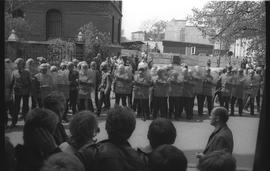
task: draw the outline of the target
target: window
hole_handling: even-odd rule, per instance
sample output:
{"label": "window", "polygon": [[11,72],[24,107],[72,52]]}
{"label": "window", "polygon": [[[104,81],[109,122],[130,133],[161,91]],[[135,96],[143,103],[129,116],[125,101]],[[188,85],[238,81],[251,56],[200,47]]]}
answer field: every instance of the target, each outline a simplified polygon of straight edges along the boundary
{"label": "window", "polygon": [[196,54],[196,47],[194,46],[192,47],[191,48],[191,53],[192,55]]}
{"label": "window", "polygon": [[52,9],[48,11],[46,15],[46,39],[60,38],[62,34],[62,15],[60,11],[53,9]]}
{"label": "window", "polygon": [[12,13],[12,17],[14,18],[18,18],[19,17],[24,18],[24,14],[25,15],[23,11],[20,9],[16,9],[18,10],[14,10]]}

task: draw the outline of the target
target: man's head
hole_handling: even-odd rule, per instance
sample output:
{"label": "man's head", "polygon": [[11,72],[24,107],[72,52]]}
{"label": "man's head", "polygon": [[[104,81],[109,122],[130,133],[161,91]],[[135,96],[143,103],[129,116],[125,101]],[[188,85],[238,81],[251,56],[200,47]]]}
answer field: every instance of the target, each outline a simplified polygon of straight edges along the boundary
{"label": "man's head", "polygon": [[34,141],[33,140],[33,134],[35,134],[35,129],[40,128],[42,128],[46,130],[51,134],[52,134],[55,132],[56,126],[59,121],[59,119],[52,110],[37,108],[32,110],[27,114],[25,124],[23,130],[23,135],[24,143],[28,145],[36,145]]}
{"label": "man's head", "polygon": [[69,154],[67,153],[62,152],[51,155],[46,161],[45,161],[43,166],[41,169],[41,171],[61,171],[85,171],[84,167],[80,160],[74,155]]}
{"label": "man's head", "polygon": [[203,156],[204,157],[200,158],[199,163],[197,167],[199,171],[236,171],[236,161],[234,157],[229,153],[227,153],[223,151],[215,151],[211,153],[208,153],[210,154]]}
{"label": "man's head", "polygon": [[106,120],[106,124],[105,128],[108,134],[109,138],[110,139],[119,143],[124,142],[129,139],[134,130],[136,125],[136,121],[134,112],[130,109],[126,107],[122,107],[118,106],[108,111],[108,115]]}
{"label": "man's head", "polygon": [[171,145],[164,145],[160,146],[152,152],[149,156],[149,165],[150,171],[186,171],[187,167],[187,159],[182,151],[175,147]]}
{"label": "man's head", "polygon": [[72,62],[68,62],[67,65],[67,67],[69,71],[73,71],[74,67],[74,63]]}
{"label": "man's head", "polygon": [[75,115],[69,125],[69,129],[71,134],[71,137],[75,144],[73,145],[77,146],[74,148],[79,148],[88,142],[88,141],[93,139],[99,131],[98,123],[96,118],[94,114],[89,111],[81,111]]}
{"label": "man's head", "polygon": [[19,70],[23,70],[25,66],[25,61],[21,58],[17,58],[15,61],[16,66],[17,64],[17,69]]}
{"label": "man's head", "polygon": [[175,140],[176,136],[176,130],[173,124],[170,120],[162,118],[158,118],[151,122],[148,130],[148,134],[147,136],[149,140],[151,147],[154,149],[161,145],[166,144],[173,144]]}
{"label": "man's head", "polygon": [[46,74],[48,69],[46,64],[44,63],[39,66],[40,71],[42,74]]}
{"label": "man's head", "polygon": [[90,63],[90,67],[92,70],[96,70],[97,69],[97,65],[95,61],[93,61]]}
{"label": "man's head", "polygon": [[50,109],[51,110],[57,114],[60,120],[60,122],[65,111],[65,108],[66,100],[63,94],[59,92],[53,91],[55,92],[51,92],[48,96],[46,96],[43,101],[44,108]]}
{"label": "man's head", "polygon": [[215,126],[223,124],[227,124],[225,123],[227,122],[229,117],[228,110],[226,108],[222,107],[217,107],[213,109],[211,113],[211,125]]}

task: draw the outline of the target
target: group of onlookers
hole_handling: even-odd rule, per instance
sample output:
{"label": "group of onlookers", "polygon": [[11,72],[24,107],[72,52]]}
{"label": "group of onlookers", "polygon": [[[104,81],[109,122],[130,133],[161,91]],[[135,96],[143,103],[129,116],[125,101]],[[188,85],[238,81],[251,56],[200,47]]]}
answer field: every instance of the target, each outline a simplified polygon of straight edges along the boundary
{"label": "group of onlookers", "polygon": [[[135,129],[136,125],[136,116],[132,109],[125,107],[116,106],[107,112],[105,127],[108,137],[106,140],[97,141],[96,136],[100,131],[99,124],[95,114],[90,111],[82,111],[76,114],[69,124],[70,135],[67,134],[61,122],[64,112],[66,103],[63,94],[56,92],[52,92],[44,98],[43,107],[30,110],[26,116],[23,131],[23,144],[19,144],[14,148],[6,136],[5,142],[5,171],[63,171],[88,171],[92,170],[103,171],[159,171],[172,170],[185,171],[188,166],[188,161],[184,153],[180,149],[173,145],[178,134],[179,134],[174,125],[170,120],[163,118],[158,118],[152,121],[148,130],[147,137],[149,141],[149,145],[145,147],[136,149],[132,148],[128,141]],[[236,161],[232,155],[233,147],[233,139],[232,134],[226,123],[229,117],[228,111],[224,107],[213,108],[211,115],[211,124],[216,128],[210,136],[204,152],[195,154],[199,160],[197,168],[201,171],[211,171],[213,170],[236,171]]]}

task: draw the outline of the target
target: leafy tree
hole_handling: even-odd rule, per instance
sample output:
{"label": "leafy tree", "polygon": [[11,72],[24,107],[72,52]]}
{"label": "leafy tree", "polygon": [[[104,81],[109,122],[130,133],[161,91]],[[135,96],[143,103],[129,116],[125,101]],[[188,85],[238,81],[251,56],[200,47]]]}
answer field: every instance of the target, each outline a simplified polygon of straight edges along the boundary
{"label": "leafy tree", "polygon": [[202,9],[193,9],[193,16],[189,17],[189,21],[193,23],[198,28],[206,35],[210,37],[211,39],[220,40],[228,46],[233,43],[237,39],[244,39],[249,40],[249,47],[248,52],[254,52],[258,56],[264,56],[265,52],[266,35],[265,10],[265,3],[262,1],[211,1],[205,5]]}
{"label": "leafy tree", "polygon": [[84,43],[84,52],[86,59],[90,60],[99,53],[101,53],[103,57],[104,56],[107,55],[108,51],[108,47],[111,43],[111,37],[109,33],[105,32],[101,32],[94,26],[92,22],[88,22],[90,23],[86,24],[79,29],[79,31],[81,31],[83,35]]}
{"label": "leafy tree", "polygon": [[146,40],[161,41],[163,40],[165,36],[165,32],[167,21],[160,20],[158,21],[152,20],[148,20],[143,22],[141,28],[146,34]]}
{"label": "leafy tree", "polygon": [[62,40],[58,38],[59,39],[55,39],[49,40],[48,53],[49,57],[48,60],[54,65],[59,65],[60,62],[64,60],[68,60],[72,59],[72,54],[73,56],[75,48],[75,44],[74,42],[66,41]]}

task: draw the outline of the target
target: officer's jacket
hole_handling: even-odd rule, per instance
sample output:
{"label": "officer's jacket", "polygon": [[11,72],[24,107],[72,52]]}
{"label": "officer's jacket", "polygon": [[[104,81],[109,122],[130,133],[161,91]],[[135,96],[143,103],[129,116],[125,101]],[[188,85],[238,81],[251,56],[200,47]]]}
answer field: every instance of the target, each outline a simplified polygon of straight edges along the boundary
{"label": "officer's jacket", "polygon": [[231,96],[232,86],[233,82],[233,78],[231,74],[229,73],[225,73],[227,74],[223,74],[221,77],[221,81],[222,85],[221,91],[224,96]]}
{"label": "officer's jacket", "polygon": [[213,95],[213,91],[215,87],[215,85],[213,81],[213,77],[210,75],[206,75],[203,80],[203,86],[202,95],[211,96]]}
{"label": "officer's jacket", "polygon": [[168,80],[162,80],[158,78],[158,79],[154,81],[153,89],[154,93],[154,96],[159,97],[167,97],[169,92],[169,84]]}
{"label": "officer's jacket", "polygon": [[142,77],[138,74],[137,73],[134,77],[134,88],[133,90],[134,94],[134,98],[139,99],[148,99],[150,94],[149,91],[150,93],[150,89],[151,83],[152,85],[151,79],[150,77],[145,75]]}
{"label": "officer's jacket", "polygon": [[244,93],[246,81],[246,77],[243,75],[241,76],[239,75],[235,77],[233,81],[232,94],[232,96],[237,98],[242,99],[244,98]]}

